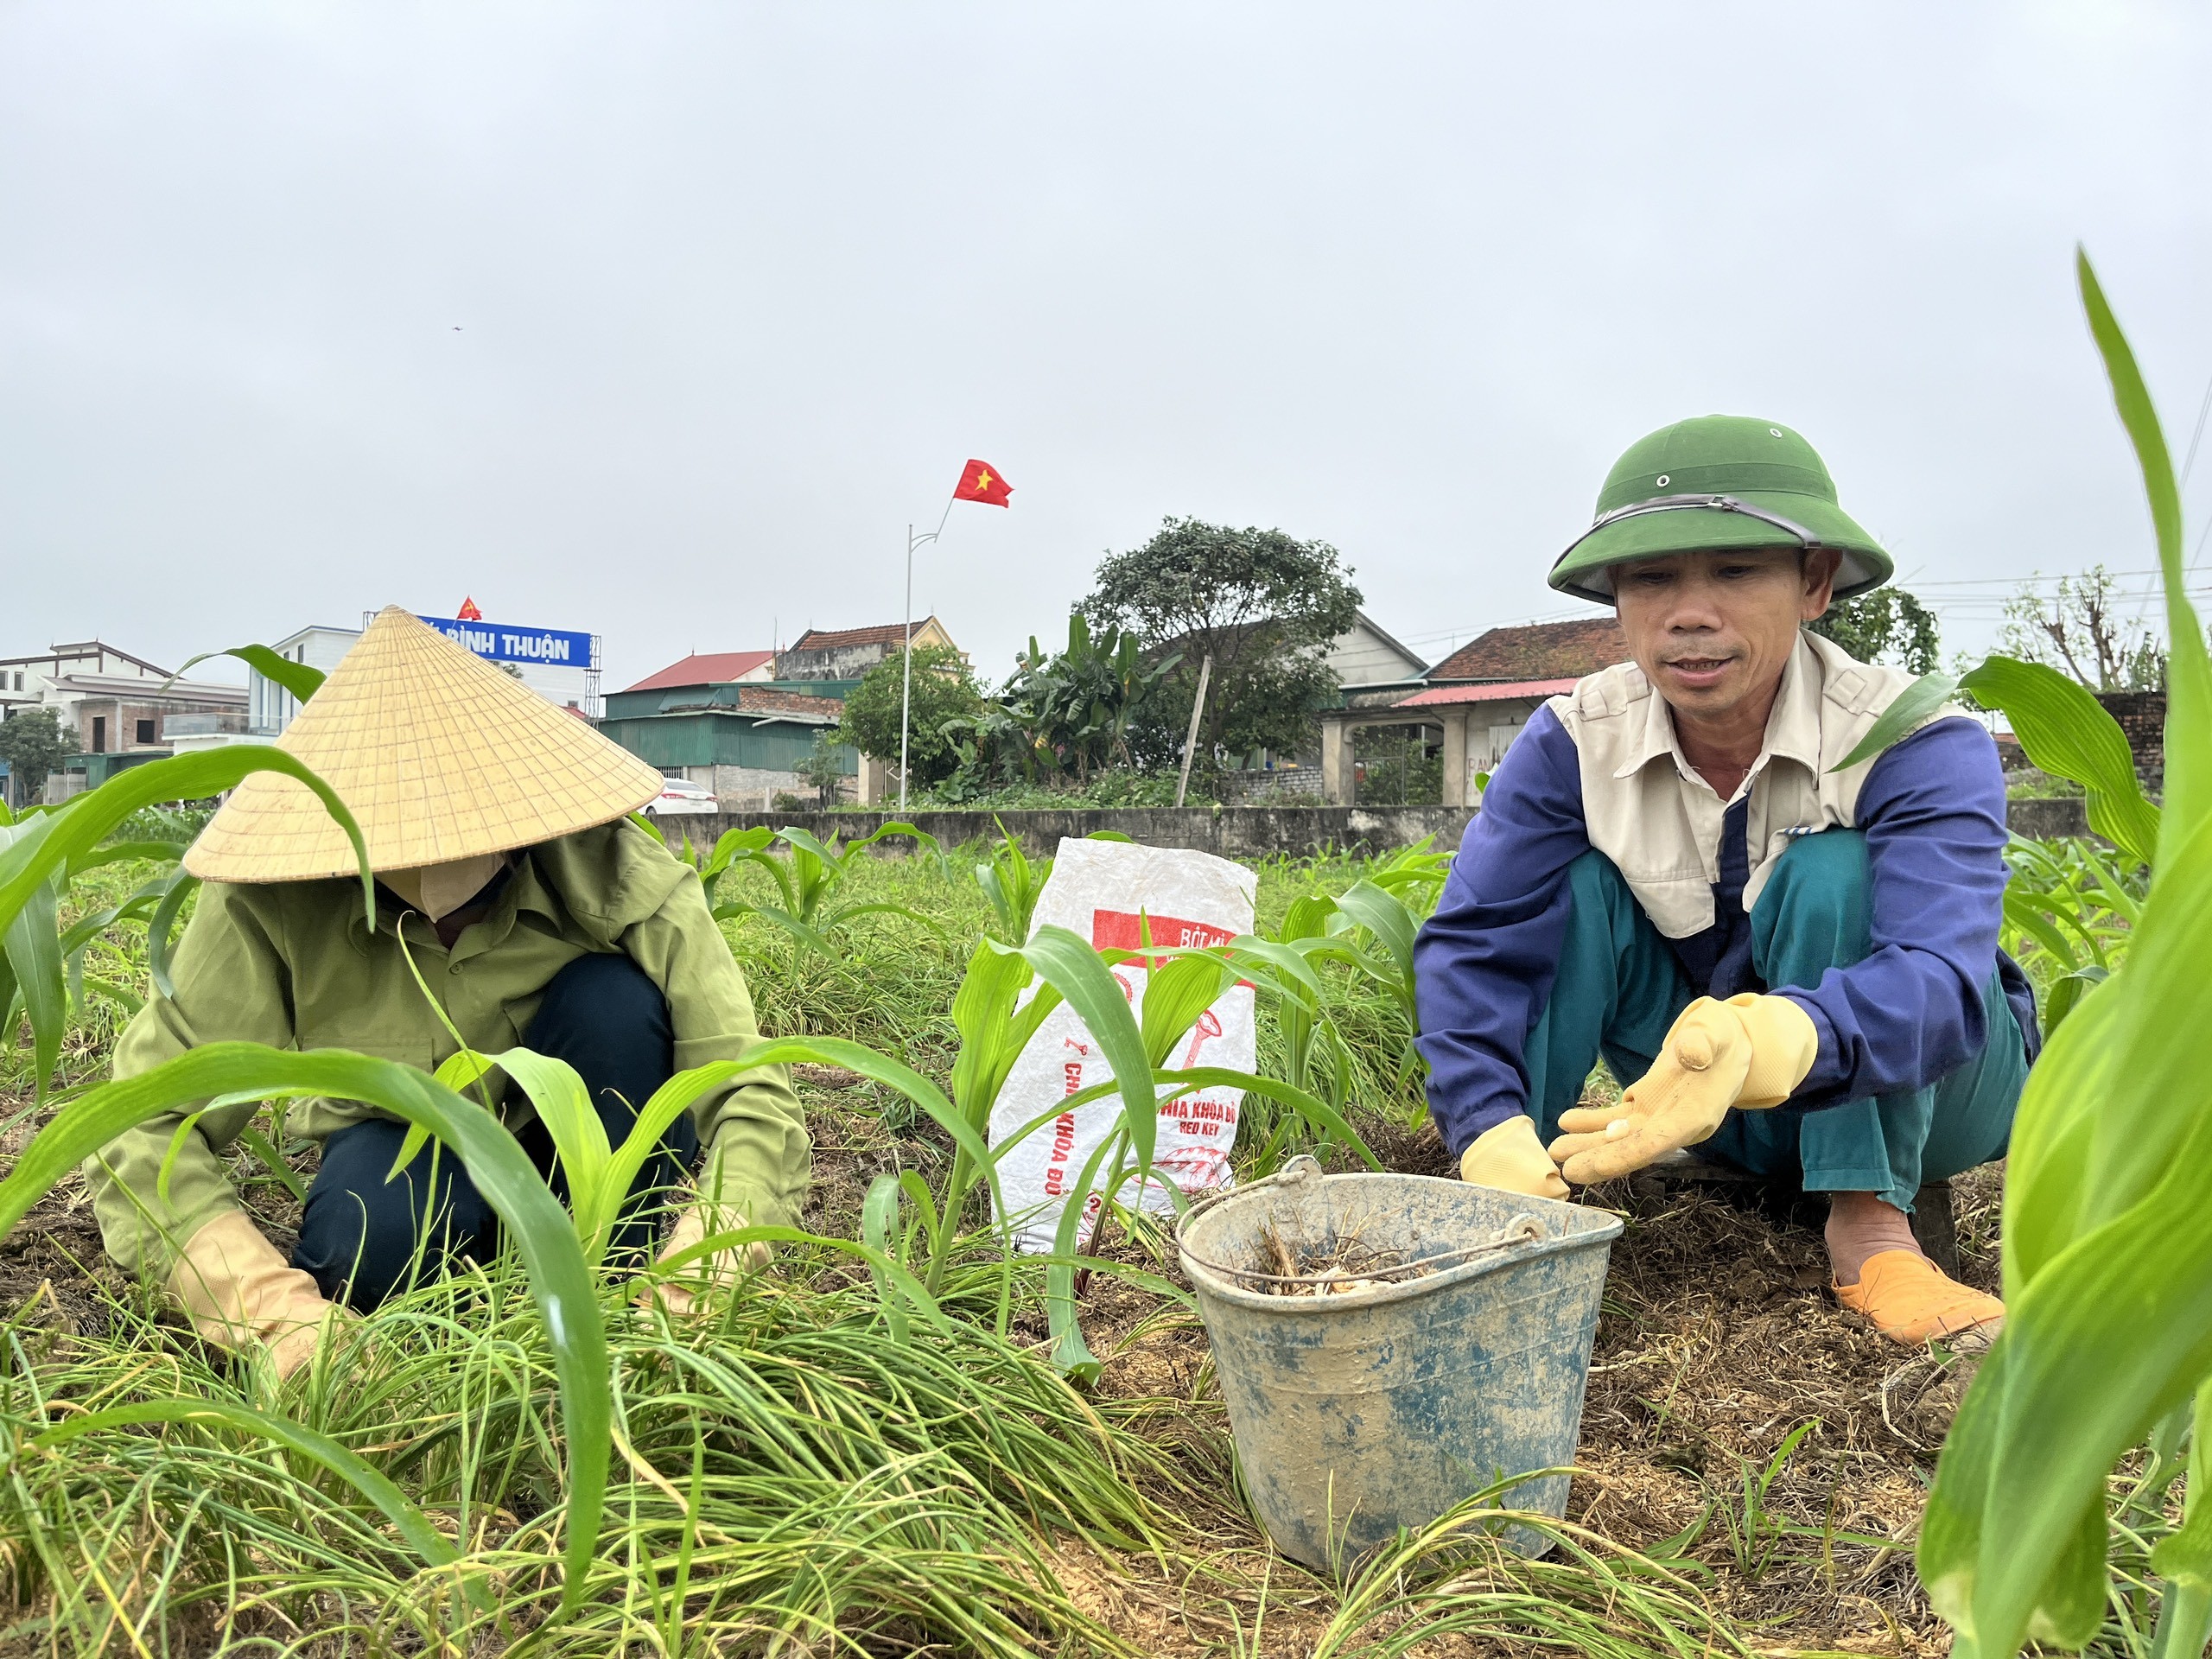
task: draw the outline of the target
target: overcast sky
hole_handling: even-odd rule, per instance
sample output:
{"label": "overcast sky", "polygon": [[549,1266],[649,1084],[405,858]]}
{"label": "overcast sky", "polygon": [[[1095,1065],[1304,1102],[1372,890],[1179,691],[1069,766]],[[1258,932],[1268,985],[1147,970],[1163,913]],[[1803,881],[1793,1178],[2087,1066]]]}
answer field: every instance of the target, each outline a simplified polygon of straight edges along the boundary
{"label": "overcast sky", "polygon": [[[963,505],[916,565],[916,595],[995,678],[1031,632],[1052,638],[1104,550],[1138,544],[1170,513],[1280,528],[1342,548],[1378,622],[1432,659],[1486,624],[1577,612],[1541,582],[1626,444],[1673,418],[1719,410],[1794,423],[1822,451],[1852,511],[1950,611],[1947,645],[1986,645],[2002,578],[2151,561],[2145,512],[2072,290],[2071,248],[2088,243],[2182,450],[2212,377],[2212,11],[2199,4],[1090,4],[112,5],[10,3],[0,35],[0,656],[92,635],[164,663],[386,605],[603,633],[610,690],[683,655],[899,618],[905,526],[934,526],[964,459],[984,458],[1016,486],[1010,511]],[[2211,457],[2190,482],[2195,518],[2212,509]]]}

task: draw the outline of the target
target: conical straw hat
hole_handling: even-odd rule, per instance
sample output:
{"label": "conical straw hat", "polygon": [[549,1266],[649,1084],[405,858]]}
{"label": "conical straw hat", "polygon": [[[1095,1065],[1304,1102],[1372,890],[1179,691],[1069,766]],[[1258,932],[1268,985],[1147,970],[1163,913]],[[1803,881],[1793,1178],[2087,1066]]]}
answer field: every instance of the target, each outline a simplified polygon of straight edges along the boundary
{"label": "conical straw hat", "polygon": [[[663,786],[662,774],[580,720],[397,607],[381,611],[276,742],[328,782],[359,822],[373,868],[396,871],[533,845],[612,820],[652,800]],[[353,875],[358,868],[347,836],[305,785],[279,772],[257,772],[242,782],[186,854],[185,868],[205,880],[243,884]]]}

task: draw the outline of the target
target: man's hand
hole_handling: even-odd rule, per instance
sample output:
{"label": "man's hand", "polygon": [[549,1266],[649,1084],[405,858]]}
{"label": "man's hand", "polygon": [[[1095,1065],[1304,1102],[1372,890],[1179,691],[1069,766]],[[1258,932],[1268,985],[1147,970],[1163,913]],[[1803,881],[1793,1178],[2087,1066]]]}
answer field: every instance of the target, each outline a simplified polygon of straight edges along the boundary
{"label": "man's hand", "polygon": [[1538,1138],[1534,1121],[1523,1113],[1517,1113],[1484,1132],[1461,1154],[1460,1176],[1467,1183],[1530,1196],[1565,1200],[1571,1197],[1567,1184]]}
{"label": "man's hand", "polygon": [[[725,1288],[740,1281],[747,1273],[765,1268],[772,1258],[766,1244],[757,1242],[741,1249],[726,1249],[694,1260],[678,1270],[679,1279],[654,1284],[649,1294],[671,1313],[680,1316],[690,1314],[698,1298],[709,1288]],[[696,1198],[682,1211],[658,1260],[664,1262],[704,1241],[710,1234],[741,1230],[747,1224],[743,1217],[725,1210],[710,1230],[705,1205]]]}
{"label": "man's hand", "polygon": [[172,1274],[168,1288],[202,1338],[236,1352],[257,1343],[266,1346],[280,1378],[288,1378],[308,1363],[323,1338],[346,1311],[324,1300],[310,1274],[289,1266],[243,1212],[232,1211],[205,1224],[187,1243]]}
{"label": "man's hand", "polygon": [[1786,1100],[1809,1071],[1817,1055],[1818,1033],[1804,1007],[1785,996],[1745,994],[1721,1001],[1702,997],[1690,1004],[1669,1031],[1656,1062],[1611,1108],[1575,1108],[1560,1115],[1559,1135],[1548,1150],[1568,1181],[1587,1185],[1632,1173],[1670,1152],[1707,1140],[1719,1128],[1730,1109],[1768,1109]]}

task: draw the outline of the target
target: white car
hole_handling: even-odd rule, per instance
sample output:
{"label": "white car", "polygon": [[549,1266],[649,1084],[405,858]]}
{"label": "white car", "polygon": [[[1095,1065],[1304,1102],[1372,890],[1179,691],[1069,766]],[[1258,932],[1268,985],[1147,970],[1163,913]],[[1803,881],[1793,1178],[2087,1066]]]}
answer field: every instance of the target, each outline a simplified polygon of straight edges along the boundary
{"label": "white car", "polygon": [[659,798],[642,807],[643,815],[649,818],[681,815],[713,814],[720,810],[715,796],[708,789],[682,779],[665,778]]}

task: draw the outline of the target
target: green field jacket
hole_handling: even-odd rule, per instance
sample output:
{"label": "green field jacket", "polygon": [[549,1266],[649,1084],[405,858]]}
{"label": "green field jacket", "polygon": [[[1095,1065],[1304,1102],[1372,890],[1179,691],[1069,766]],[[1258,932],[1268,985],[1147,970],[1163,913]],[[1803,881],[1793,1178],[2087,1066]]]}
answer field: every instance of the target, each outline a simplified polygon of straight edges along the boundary
{"label": "green field jacket", "polygon": [[[521,1044],[546,984],[566,964],[588,953],[626,953],[661,988],[671,1010],[677,1069],[741,1058],[760,1040],[748,990],[693,871],[638,827],[620,821],[519,852],[488,913],[445,948],[419,914],[404,921],[406,949],[444,1015],[429,1007],[400,946],[400,907],[380,890],[378,925],[368,928],[358,879],[205,887],[175,953],[172,995],[155,996],[130,1023],[115,1049],[115,1077],[137,1076],[200,1044],[241,1039],[290,1050],[348,1049],[430,1071],[457,1050],[448,1020],[469,1047],[491,1055]],[[124,1268],[162,1283],[185,1240],[222,1211],[242,1207],[220,1155],[260,1108],[243,1103],[208,1110],[181,1137],[163,1197],[157,1188],[162,1166],[193,1107],[161,1115],[111,1143],[86,1166],[106,1249]],[[721,1200],[763,1225],[795,1222],[810,1174],[810,1140],[785,1067],[766,1066],[701,1099],[692,1110]],[[291,1103],[289,1130],[318,1141],[347,1124],[389,1115],[359,1102],[319,1098]],[[507,1087],[500,1109],[512,1128],[532,1115],[522,1090]]]}

